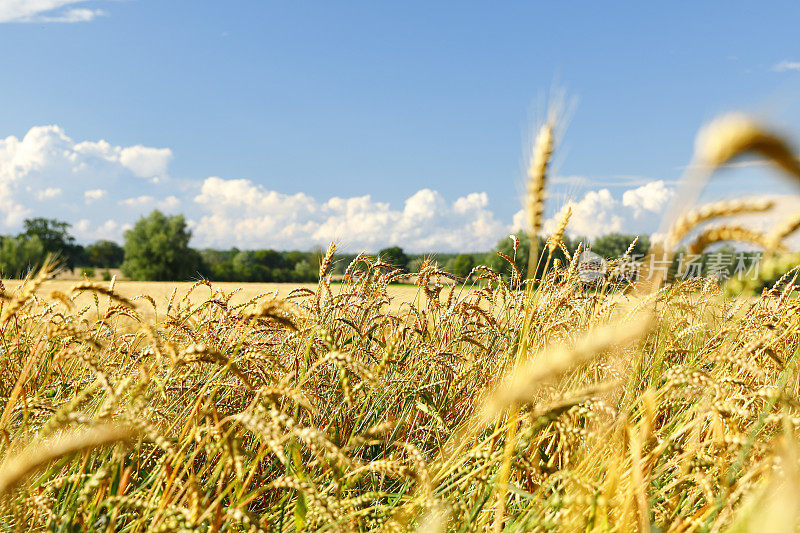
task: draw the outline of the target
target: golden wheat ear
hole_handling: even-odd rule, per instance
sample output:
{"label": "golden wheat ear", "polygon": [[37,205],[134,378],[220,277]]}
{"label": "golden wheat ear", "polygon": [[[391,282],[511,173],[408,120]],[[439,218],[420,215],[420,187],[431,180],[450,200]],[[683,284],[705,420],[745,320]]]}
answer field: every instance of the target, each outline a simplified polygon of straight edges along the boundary
{"label": "golden wheat ear", "polygon": [[771,130],[757,120],[742,113],[729,113],[713,120],[698,131],[695,143],[695,151],[692,163],[683,177],[679,192],[673,202],[673,207],[662,222],[660,233],[665,234],[675,224],[680,223],[678,211],[696,202],[714,171],[726,165],[736,158],[746,154],[754,154],[762,157],[791,176],[795,182],[800,183],[800,162],[790,144],[785,138]]}
{"label": "golden wheat ear", "polygon": [[[658,232],[663,238],[655,240],[645,261],[658,256],[669,261],[678,242],[696,225],[708,219],[742,213],[766,211],[773,206],[757,201],[746,201],[720,202],[687,212],[682,212],[684,205],[693,205],[700,196],[713,172],[738,157],[749,153],[759,155],[792,177],[794,181],[800,183],[800,162],[787,140],[755,119],[743,113],[729,113],[716,118],[701,129],[696,138],[693,162],[687,169],[678,192],[672,203],[672,207],[663,218]],[[729,232],[714,227],[701,235],[692,246],[697,247],[710,244],[709,239],[719,240],[725,234],[736,240],[754,242],[769,249],[778,248],[775,239],[780,231],[793,231],[787,226],[766,236],[744,228],[728,228]],[[639,284],[640,291],[651,292],[659,288],[666,270],[662,268],[653,276],[650,272],[646,281]]]}
{"label": "golden wheat ear", "polygon": [[561,242],[563,236],[572,214],[572,209],[571,205],[568,205],[563,211],[557,229],[547,241],[548,248],[548,252],[551,256]]}
{"label": "golden wheat ear", "polygon": [[[771,244],[767,236],[761,233],[739,226],[726,225],[726,226],[712,227],[702,232],[688,247],[688,254],[700,254],[711,245],[718,242],[744,242],[751,243],[766,249],[770,248]],[[784,249],[779,243],[776,247],[779,251],[784,251]]]}
{"label": "golden wheat ear", "polygon": [[536,236],[541,228],[544,203],[544,192],[548,167],[554,148],[554,129],[555,125],[553,120],[549,120],[539,129],[533,149],[528,170],[528,182],[526,202],[526,213],[529,233],[532,238]]}
{"label": "golden wheat ear", "polygon": [[776,250],[780,248],[782,241],[800,229],[800,212],[798,212],[793,214],[776,225],[767,235],[767,245],[769,250]]}
{"label": "golden wheat ear", "polygon": [[535,141],[528,169],[528,180],[525,210],[528,228],[528,233],[530,240],[528,278],[535,276],[538,257],[538,245],[537,236],[541,228],[544,208],[545,187],[548,167],[554,148],[555,115],[551,113],[547,122],[540,128]]}
{"label": "golden wheat ear", "polygon": [[696,140],[696,154],[698,164],[706,166],[711,171],[726,164],[738,156],[747,153],[759,154],[800,181],[800,162],[788,143],[778,134],[773,132],[753,118],[741,113],[730,113],[715,119],[701,130]]}
{"label": "golden wheat ear", "polygon": [[522,366],[509,373],[485,409],[484,416],[491,420],[509,406],[532,401],[538,391],[543,385],[592,360],[601,354],[616,347],[620,347],[641,339],[654,327],[655,321],[650,315],[644,315],[626,323],[623,328],[618,322],[593,330],[571,347],[561,345],[552,347],[531,358]]}
{"label": "golden wheat ear", "polygon": [[773,209],[775,202],[767,199],[737,199],[735,200],[725,200],[706,204],[697,208],[687,210],[673,223],[666,238],[666,246],[670,251],[697,226],[702,223],[713,219],[743,214],[764,212]]}

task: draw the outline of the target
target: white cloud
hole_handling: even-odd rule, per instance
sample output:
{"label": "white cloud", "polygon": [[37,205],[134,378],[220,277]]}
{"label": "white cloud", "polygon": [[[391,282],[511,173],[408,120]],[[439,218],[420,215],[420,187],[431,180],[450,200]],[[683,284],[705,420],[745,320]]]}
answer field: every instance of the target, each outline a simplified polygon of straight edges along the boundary
{"label": "white cloud", "polygon": [[44,15],[37,16],[23,21],[24,22],[32,22],[41,23],[46,22],[65,23],[88,22],[106,14],[105,10],[97,9],[75,8],[65,10],[58,14],[50,16]]}
{"label": "white cloud", "polygon": [[[59,126],[38,126],[19,138],[12,135],[0,140],[0,235],[19,232],[24,218],[34,216],[54,217],[72,223],[76,237],[83,242],[103,238],[121,241],[126,229],[153,209],[184,213],[194,232],[193,247],[307,249],[338,240],[343,251],[375,251],[388,245],[399,245],[410,251],[487,251],[512,230],[523,226],[524,212],[515,213],[512,224],[492,211],[488,193],[473,192],[451,199],[428,187],[412,193],[402,202],[390,203],[367,196],[317,198],[301,192],[286,195],[245,179],[208,178],[202,181],[176,180],[169,177],[170,149],[141,146],[119,146],[103,140],[73,140]],[[571,205],[573,213],[567,232],[593,238],[609,232],[644,233],[654,232],[673,192],[673,185],[662,181],[643,182],[638,176],[604,188],[595,179],[584,182],[597,188],[566,202],[556,193],[547,198],[548,214],[554,204]],[[544,233],[551,233],[561,217],[557,214],[544,222]]]}
{"label": "white cloud", "polygon": [[608,189],[599,189],[601,190],[587,192],[580,201],[568,203],[572,206],[572,216],[567,227],[571,233],[592,238],[608,233],[622,231],[624,219],[620,212],[619,203],[611,194]]}
{"label": "white cloud", "polygon": [[[572,214],[566,229],[568,234],[592,238],[611,232],[618,232],[624,228],[626,219],[630,217],[630,213],[625,212],[620,202],[614,198],[610,191],[604,188],[599,190],[586,192],[580,200],[568,200],[558,213],[544,221],[542,231],[546,235],[552,234],[560,223],[561,214],[568,204],[572,209]],[[518,231],[526,226],[526,219],[524,211],[520,210],[514,216],[511,231]]]}
{"label": "white cloud", "polygon": [[771,70],[777,72],[800,71],[800,61],[783,60],[772,67]]}
{"label": "white cloud", "polygon": [[86,232],[91,226],[91,222],[87,219],[82,219],[73,224],[72,229],[80,233]]}
{"label": "white cloud", "polygon": [[[521,209],[513,215],[512,219],[511,232],[515,233],[520,230],[527,228],[527,217],[525,211]],[[547,226],[545,226],[545,230],[549,232]]]}
{"label": "white cloud", "polygon": [[137,145],[119,150],[119,160],[122,165],[129,169],[138,177],[157,179],[166,175],[168,165],[172,157],[172,153],[170,149],[166,148],[154,148]]}
{"label": "white cloud", "polygon": [[[88,218],[92,221],[125,218],[125,224],[143,212],[133,210],[119,211],[118,202],[143,196],[152,198],[152,205],[169,211],[180,205],[180,195],[168,175],[168,165],[172,155],[170,149],[141,146],[118,146],[105,141],[74,141],[58,125],[33,127],[20,138],[12,135],[0,140],[0,233],[12,233],[19,230],[23,219],[29,216],[54,216],[69,221]],[[108,197],[110,201],[98,202]]]}
{"label": "white cloud", "polygon": [[19,226],[23,221],[27,217],[31,214],[31,210],[23,205],[15,201],[12,195],[11,188],[7,183],[0,181],[0,216],[4,224],[11,227]]}
{"label": "white cloud", "polygon": [[170,195],[162,201],[158,202],[157,207],[162,210],[168,211],[172,210],[181,205],[181,201],[174,195]]}
{"label": "white cloud", "polygon": [[[573,210],[566,230],[570,235],[594,238],[612,232],[639,233],[646,234],[655,230],[669,200],[675,192],[660,180],[650,182],[641,186],[624,190],[619,198],[614,196],[608,188],[588,191],[579,199],[566,201],[560,211],[543,222],[543,233],[547,235],[552,234],[560,223],[563,210],[569,205]],[[514,216],[511,228],[516,231],[524,227],[526,221],[524,211],[520,210]]]}
{"label": "white cloud", "polygon": [[173,155],[169,148],[155,148],[138,145],[127,147],[113,146],[105,140],[100,141],[85,141],[74,145],[75,159],[79,156],[96,159],[118,164],[140,178],[144,178],[156,182],[160,179],[167,177],[167,169]]}
{"label": "white cloud", "polygon": [[13,135],[0,140],[0,180],[13,181],[43,170],[51,171],[58,170],[67,173],[111,173],[111,177],[130,174],[142,178],[161,178],[167,176],[167,167],[172,156],[171,150],[167,148],[154,148],[137,145],[130,147],[115,146],[103,140],[97,141],[86,141],[75,143],[58,125],[32,127],[21,140]]}
{"label": "white cloud", "polygon": [[449,203],[435,190],[421,189],[405,200],[402,209],[394,209],[390,204],[373,200],[369,195],[347,198],[334,197],[322,202],[303,193],[288,195],[268,190],[247,180],[211,177],[205,180],[195,201],[204,213],[194,223],[194,231],[199,241],[211,246],[268,247],[287,249],[305,249],[339,239],[343,249],[373,251],[390,244],[397,244],[411,251],[434,250],[463,250],[467,247],[476,250],[490,249],[508,229],[488,208],[488,195],[474,192]]}
{"label": "white cloud", "polygon": [[98,224],[93,224],[89,219],[82,219],[72,225],[72,232],[79,241],[89,242],[103,239],[106,240],[113,240],[119,242],[123,242],[124,231],[130,227],[126,225],[120,225],[116,220],[110,219]]}
{"label": "white cloud", "polygon": [[125,199],[118,202],[120,206],[121,205],[128,207],[140,207],[149,205],[154,203],[155,199],[151,196],[145,195],[141,195],[141,196],[130,198]]}
{"label": "white cloud", "polygon": [[105,14],[101,9],[94,9],[74,7],[70,8],[66,6],[85,3],[85,0],[1,0],[0,5],[0,23],[9,22],[39,23],[48,22],[60,22],[69,23],[90,21],[99,16]]}
{"label": "white cloud", "polygon": [[84,197],[87,204],[89,204],[93,202],[101,199],[107,195],[108,191],[101,189],[92,189],[84,191]]}
{"label": "white cloud", "polygon": [[667,188],[662,180],[658,180],[639,187],[635,189],[631,189],[624,192],[622,198],[623,205],[633,210],[634,217],[638,218],[646,212],[654,213],[658,213],[662,212],[668,201],[672,198],[674,191]]}
{"label": "white cloud", "polygon": [[49,187],[35,192],[35,195],[38,200],[42,201],[60,196],[63,191],[59,188]]}

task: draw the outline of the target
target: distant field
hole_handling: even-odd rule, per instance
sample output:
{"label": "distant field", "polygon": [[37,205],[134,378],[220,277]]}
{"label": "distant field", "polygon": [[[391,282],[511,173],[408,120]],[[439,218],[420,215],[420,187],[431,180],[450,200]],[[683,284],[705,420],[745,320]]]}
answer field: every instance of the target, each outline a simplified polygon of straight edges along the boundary
{"label": "distant field", "polygon": [[[241,289],[231,300],[231,304],[243,303],[256,296],[263,294],[270,294],[280,298],[286,297],[292,290],[303,287],[313,290],[317,288],[317,284],[307,283],[249,283],[227,282],[212,282],[214,290],[222,290],[227,293]],[[115,291],[121,295],[129,299],[139,295],[148,295],[154,299],[159,307],[166,305],[173,291],[177,288],[177,296],[182,297],[192,286],[194,282],[150,282],[118,281],[115,285]],[[417,294],[417,286],[399,285],[389,287],[389,295],[392,300],[392,307],[398,306],[402,303],[413,301]],[[74,280],[63,280],[57,279],[48,281],[40,288],[39,293],[46,295],[53,291],[67,292],[78,282]],[[209,297],[209,289],[205,287],[197,287],[190,296],[190,300],[194,303],[201,303]],[[7,292],[14,292],[21,285],[21,280],[2,280]],[[332,285],[332,289],[335,295],[339,289],[339,285]],[[95,282],[103,286],[107,286],[109,282]],[[79,297],[79,301],[83,298],[91,298],[88,294]]]}

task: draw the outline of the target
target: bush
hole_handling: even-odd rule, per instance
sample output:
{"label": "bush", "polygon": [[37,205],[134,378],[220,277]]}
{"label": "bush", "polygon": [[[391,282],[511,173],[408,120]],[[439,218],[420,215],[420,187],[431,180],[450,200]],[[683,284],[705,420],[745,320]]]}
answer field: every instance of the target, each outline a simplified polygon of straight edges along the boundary
{"label": "bush", "polygon": [[453,263],[452,272],[455,275],[461,278],[466,278],[471,272],[475,265],[475,261],[473,256],[469,254],[460,254],[455,259]]}
{"label": "bush", "polygon": [[115,242],[106,240],[100,240],[86,248],[86,260],[93,266],[107,268],[116,268],[120,266],[124,260],[124,249]]}
{"label": "bush", "polygon": [[17,237],[3,237],[0,246],[0,272],[3,276],[10,277],[24,277],[29,271],[38,269],[43,263],[47,255],[43,244],[39,238],[35,236],[31,237],[25,235],[21,235]]}
{"label": "bush", "polygon": [[404,253],[403,249],[397,246],[382,249],[377,256],[384,262],[399,269],[407,270],[409,261],[408,256]]}

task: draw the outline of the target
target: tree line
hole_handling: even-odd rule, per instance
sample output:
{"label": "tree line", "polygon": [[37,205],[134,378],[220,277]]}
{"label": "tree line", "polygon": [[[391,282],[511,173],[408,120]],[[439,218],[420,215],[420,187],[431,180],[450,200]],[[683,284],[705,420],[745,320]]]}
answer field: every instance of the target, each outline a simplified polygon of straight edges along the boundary
{"label": "tree line", "polygon": [[[68,223],[54,219],[37,218],[24,220],[24,230],[16,236],[0,236],[0,273],[5,277],[20,277],[40,266],[48,255],[55,256],[62,266],[69,269],[120,268],[123,274],[133,280],[152,281],[173,281],[203,278],[215,281],[264,282],[313,282],[317,280],[319,263],[325,251],[321,249],[313,251],[239,250],[194,249],[190,245],[191,233],[182,215],[166,215],[157,210],[139,220],[125,235],[124,247],[110,240],[101,240],[85,246],[77,243]],[[513,268],[509,260],[513,260],[523,277],[527,276],[531,240],[522,230],[512,237],[500,240],[495,249],[487,253],[435,254],[408,254],[396,246],[383,249],[377,254],[383,262],[416,273],[425,260],[435,261],[441,269],[465,279],[476,265],[487,265],[507,277],[511,276]],[[566,263],[579,245],[606,259],[618,258],[626,252],[636,236],[613,233],[593,239],[563,237],[562,244],[553,251],[551,259]],[[335,254],[332,271],[334,275],[342,274],[356,254]],[[631,250],[632,256],[642,258],[650,247],[648,236],[640,236]],[[538,237],[540,278],[546,261],[547,245],[545,238]],[[708,257],[703,257],[697,274],[706,275],[711,267]],[[674,264],[671,269],[673,274],[680,272],[680,265]]]}
{"label": "tree line", "polygon": [[117,243],[107,240],[100,240],[87,246],[77,244],[74,237],[69,232],[70,224],[55,219],[36,218],[24,220],[22,232],[15,236],[0,236],[0,272],[5,277],[21,277],[31,270],[36,270],[41,266],[48,255],[54,256],[64,268],[73,269],[82,266],[90,266],[104,268],[115,268],[120,266],[124,259],[124,249]]}
{"label": "tree line", "polygon": [[[25,219],[21,234],[10,236],[0,236],[0,275],[7,278],[22,277],[40,267],[48,256],[54,257],[63,268],[91,273],[96,269],[121,269],[123,274],[133,280],[150,281],[171,281],[203,278],[215,281],[266,282],[313,282],[317,280],[320,260],[324,253],[322,249],[311,251],[241,250],[234,248],[228,250],[196,249],[190,246],[191,233],[182,215],[168,216],[157,210],[136,222],[133,228],[125,232],[124,246],[110,240],[101,240],[88,245],[80,245],[70,233],[70,224],[60,220],[43,218]],[[416,271],[430,255],[406,253],[397,246],[381,250],[378,254],[384,262],[411,271]],[[471,254],[436,254],[436,258],[442,266],[463,276],[467,275],[474,264]],[[356,254],[336,254],[332,270],[333,274],[342,274],[349,263],[356,258]]]}

